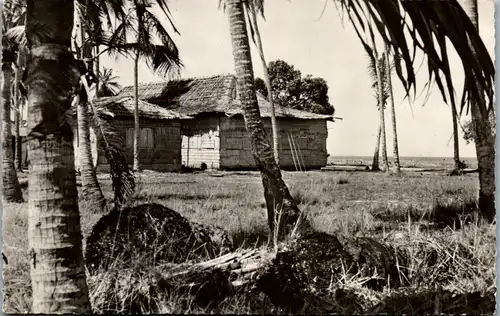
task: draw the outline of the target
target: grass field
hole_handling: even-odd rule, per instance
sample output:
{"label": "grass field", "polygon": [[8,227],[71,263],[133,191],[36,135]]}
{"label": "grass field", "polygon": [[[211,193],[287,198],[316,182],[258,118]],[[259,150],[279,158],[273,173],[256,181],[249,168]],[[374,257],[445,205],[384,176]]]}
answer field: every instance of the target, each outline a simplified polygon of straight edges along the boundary
{"label": "grass field", "polygon": [[[477,173],[452,177],[439,174],[424,174],[409,172],[399,175],[365,172],[328,172],[312,171],[307,173],[284,172],[283,176],[293,195],[316,229],[323,232],[353,236],[369,236],[408,250],[411,254],[409,268],[412,273],[406,287],[416,289],[426,284],[460,292],[484,292],[495,285],[495,227],[484,223],[474,214],[474,203],[477,192]],[[267,224],[261,179],[257,172],[209,173],[184,174],[156,173],[146,171],[138,176],[137,192],[131,201],[131,205],[152,202],[159,203],[177,211],[191,221],[219,226],[227,230],[238,247],[259,247],[267,241]],[[4,310],[9,313],[27,312],[30,308],[30,289],[27,241],[27,203],[21,204],[6,204],[3,211],[3,229],[4,251],[10,262],[4,266]],[[229,298],[217,311],[223,313],[269,313],[274,311],[270,303],[263,300],[258,304],[246,302],[243,296]],[[82,212],[81,219],[84,238],[90,233],[92,227],[103,214],[99,212]],[[175,298],[170,297],[160,311],[181,312],[214,312],[189,306],[175,307]],[[99,177],[107,198],[111,198],[111,182],[108,175],[102,173]],[[430,266],[427,259],[435,251],[439,252],[440,264]],[[88,280],[91,291],[96,291],[99,280],[92,278]],[[350,286],[360,287],[356,280],[352,280]],[[93,302],[97,301],[96,293],[91,293]],[[376,301],[380,294],[373,294]]]}

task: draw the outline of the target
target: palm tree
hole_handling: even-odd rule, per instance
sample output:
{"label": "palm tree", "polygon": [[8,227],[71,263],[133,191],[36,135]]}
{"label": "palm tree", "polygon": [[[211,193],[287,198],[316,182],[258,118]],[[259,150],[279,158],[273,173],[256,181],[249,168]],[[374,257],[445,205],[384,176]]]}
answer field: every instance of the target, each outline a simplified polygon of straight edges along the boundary
{"label": "palm tree", "polygon": [[[113,96],[117,94],[121,89],[121,87],[116,80],[118,77],[113,75],[112,69],[105,68],[104,66],[103,71],[99,71],[98,78],[98,82],[100,82],[99,90],[97,92],[97,97],[104,97]],[[97,89],[97,84],[95,88]]]}
{"label": "palm tree", "polygon": [[270,78],[267,65],[264,54],[262,42],[258,25],[257,16],[259,12],[264,19],[263,0],[246,1],[246,8],[249,15],[248,19],[253,41],[257,48],[260,56],[263,68],[265,85],[266,85],[268,100],[271,106],[271,121],[273,141],[274,157],[279,168],[280,161],[279,144],[279,129],[275,113],[275,105],[273,101],[273,98]]}
{"label": "palm tree", "polygon": [[[90,209],[98,210],[104,208],[106,201],[103,194],[97,179],[96,169],[93,163],[90,136],[88,98],[86,91],[81,91],[77,96],[76,104],[77,108],[78,148],[78,156],[83,199],[90,203]],[[89,1],[86,1],[85,6],[78,10],[77,21],[77,27],[80,32],[79,41],[76,48],[79,54],[78,59],[82,60],[90,57],[92,50],[86,48],[85,44],[86,34],[89,39],[91,37],[83,17],[89,17]],[[87,71],[92,71],[92,67],[88,67]],[[81,85],[79,90],[82,90]]]}
{"label": "palm tree", "polygon": [[[254,159],[262,177],[268,216],[268,221],[270,232],[270,240],[281,240],[291,231],[292,225],[296,223],[299,218],[299,211],[287,187],[282,178],[280,170],[274,158],[272,149],[268,141],[263,125],[257,101],[249,40],[247,31],[243,1],[239,0],[225,0],[224,7],[228,16],[238,88],[239,95],[242,106],[246,126],[251,138],[251,148]],[[275,209],[280,215],[280,226],[275,229]]]}
{"label": "palm tree", "polygon": [[379,162],[380,144],[382,147],[382,161],[387,173],[389,170],[387,155],[385,124],[385,117],[384,110],[388,96],[387,85],[387,77],[385,64],[386,64],[385,56],[378,56],[373,38],[371,46],[364,47],[370,60],[368,68],[368,72],[372,78],[372,87],[375,91],[375,96],[377,100],[377,106],[379,113],[379,124],[374,155],[372,166],[372,171],[380,171]]}
{"label": "palm tree", "polygon": [[381,133],[381,128],[379,124],[378,128],[378,132],[377,132],[375,149],[372,163],[372,167],[371,170],[374,171],[380,171],[379,160],[380,145]]}
{"label": "palm tree", "polygon": [[[401,56],[401,61],[394,67],[409,97],[416,94],[416,80],[414,68],[414,56],[409,48],[422,50],[428,59],[429,81],[434,80],[446,102],[454,102],[454,86],[447,51],[447,41],[451,42],[462,62],[466,80],[460,108],[464,109],[469,104],[477,133],[475,141],[479,168],[479,207],[484,217],[491,221],[495,220],[495,185],[494,162],[495,143],[489,118],[494,114],[494,84],[495,68],[490,56],[476,28],[459,3],[455,0],[441,1],[425,0],[415,1],[387,0],[383,1],[373,0],[356,1],[348,0],[340,0],[340,5],[347,14],[364,46],[368,45],[361,32],[376,29],[393,53]],[[367,23],[366,16],[370,16],[374,20],[373,24]],[[406,71],[401,70],[404,65]]]}
{"label": "palm tree", "polygon": [[[3,193],[5,201],[10,202],[24,202],[22,193],[18,179],[15,165],[13,148],[12,144],[11,113],[12,87],[14,87],[14,95],[17,96],[17,86],[12,84],[13,74],[13,67],[16,63],[16,51],[19,47],[5,37],[2,37],[3,54],[2,59],[3,91],[2,89],[3,130]],[[4,9],[2,13],[2,26],[5,31],[17,26],[20,20],[21,4],[17,1],[7,1],[4,5]]]}
{"label": "palm tree", "polygon": [[14,90],[13,88],[14,95],[13,99],[15,103],[15,116],[14,120],[15,124],[15,156],[14,158],[17,171],[22,172],[22,143],[21,138],[20,131],[23,109],[24,109],[23,105],[25,102],[25,98],[21,95],[20,91],[21,77],[23,71],[25,67],[25,56],[24,49],[18,48],[17,59],[14,78]]}
{"label": "palm tree", "polygon": [[3,194],[5,202],[15,202],[19,203],[24,202],[14,163],[14,158],[12,145],[11,114],[11,92],[13,72],[12,65],[14,61],[15,55],[12,51],[7,50],[4,45],[2,60],[3,88],[2,92],[3,126],[3,162],[2,166],[3,170]]}
{"label": "palm tree", "polygon": [[79,76],[75,70],[75,61],[70,50],[70,46],[73,23],[74,5],[73,1],[57,0],[28,1],[27,11],[26,34],[29,45],[29,56],[25,82],[28,93],[28,119],[30,128],[28,145],[30,153],[29,181],[29,215],[28,232],[33,300],[32,307],[34,313],[89,313],[91,309],[89,298],[83,259],[80,221],[74,164],[74,157],[71,128],[65,118],[70,117],[72,92],[79,84]]}
{"label": "palm tree", "polygon": [[[484,93],[478,92],[478,100],[473,99],[470,103],[472,122],[474,128],[476,153],[477,154],[480,184],[479,199],[479,208],[488,220],[494,221],[496,213],[495,206],[495,192],[496,188],[495,181],[495,133],[491,123],[495,121],[495,116],[494,107],[485,108]],[[469,19],[474,27],[478,32],[478,13],[477,0],[468,0],[464,3]],[[477,86],[477,90],[481,90],[476,77],[467,78],[466,84]],[[473,41],[469,40],[470,49],[474,51]]]}
{"label": "palm tree", "polygon": [[[20,134],[20,126],[24,100],[19,90],[22,71],[24,70],[25,64],[25,53],[23,45],[18,45],[14,44],[17,56],[16,59],[14,77],[13,93],[15,132],[15,151],[14,160],[17,171],[22,172],[22,146]],[[5,25],[10,25],[5,29],[17,28],[24,25],[26,17],[26,0],[6,0],[4,7],[4,21]]]}
{"label": "palm tree", "polygon": [[382,149],[382,161],[384,165],[385,172],[389,172],[389,167],[388,163],[386,138],[385,117],[386,93],[385,68],[384,66],[387,62],[383,55],[379,57],[376,46],[375,42],[372,37],[374,59],[378,62],[375,65],[377,87],[378,93],[377,92],[378,100],[378,108],[380,116],[380,129],[381,133],[380,138]]}
{"label": "palm tree", "polygon": [[[85,61],[89,80],[95,79],[96,83],[94,90],[97,90],[98,77],[93,74],[93,59],[98,60],[100,56],[92,56],[93,50],[101,45],[108,46],[103,52],[112,52],[116,43],[110,41],[110,36],[103,30],[103,24],[107,24],[107,27],[111,29],[113,25],[112,17],[123,21],[125,13],[123,12],[125,4],[122,0],[108,0],[104,1],[88,0],[77,0],[77,21],[78,19],[77,28],[79,32],[76,37],[79,41],[75,45],[75,49],[79,59]],[[88,86],[84,89],[83,85],[91,85],[91,81],[84,84],[83,83],[81,89],[86,91],[81,91],[84,98],[77,102],[79,159],[83,196],[87,201],[91,201],[91,207],[96,209],[103,208],[106,202],[98,181],[95,168],[97,161],[97,150],[93,155],[90,137],[90,128],[91,122],[94,126],[105,121],[100,120],[94,115],[89,115],[91,104],[90,104],[92,96],[89,95]],[[123,178],[128,178],[127,171],[122,169]],[[112,153],[116,151],[108,147],[107,153]],[[93,118],[92,122],[89,121]]]}
{"label": "palm tree", "polygon": [[[110,170],[114,194],[114,208],[119,208],[133,192],[135,187],[135,180],[128,167],[124,151],[122,147],[123,140],[119,137],[119,133],[103,116],[106,109],[96,109],[90,101],[90,124],[94,129],[98,139],[104,150],[107,159],[110,164]],[[89,30],[80,33],[80,44],[75,37],[74,48],[78,56],[89,56],[93,46],[105,45],[105,49],[100,53],[114,53],[120,48],[116,48],[116,44],[121,44],[120,40],[115,43],[110,41],[110,37],[103,30],[101,26],[101,17],[111,29],[112,25],[111,21],[113,16],[123,20],[121,9],[123,5],[123,0],[108,0],[104,1],[90,0],[80,0],[77,11],[81,21],[86,23],[78,23],[84,26],[78,30]],[[4,39],[22,49],[26,49],[27,43],[24,24],[10,28],[4,35]],[[80,146],[86,149],[86,155],[94,158],[94,164],[88,159],[86,165],[90,175],[97,161],[97,153],[93,154],[90,146]],[[90,100],[91,98],[88,87],[82,81],[78,93],[78,97],[82,96],[85,99]],[[84,181],[84,189],[87,183],[100,189],[96,178],[88,177],[89,181]],[[84,129],[78,135],[90,134],[86,124]],[[97,199],[93,200],[99,208],[102,205],[102,201]],[[26,99],[26,89],[22,89],[24,99]],[[92,62],[92,58],[85,58],[86,63]],[[25,0],[15,0],[21,3]],[[86,141],[79,141],[85,145]],[[84,38],[85,33],[89,35]],[[90,138],[86,136],[83,140]],[[88,65],[90,70],[92,65]],[[77,105],[81,103],[78,100]]]}
{"label": "palm tree", "polygon": [[396,119],[394,98],[392,84],[392,77],[391,79],[392,72],[392,68],[389,53],[389,49],[386,44],[385,54],[386,64],[385,62],[386,69],[385,73],[386,79],[387,90],[391,107],[391,116],[393,135],[393,151],[395,168],[397,173],[401,173],[399,154],[397,132]]}
{"label": "palm tree", "polygon": [[[132,55],[134,59],[134,85],[135,89],[134,132],[134,148],[133,171],[140,171],[139,151],[139,140],[140,132],[138,103],[139,99],[138,90],[138,76],[139,60],[144,59],[149,66],[154,70],[164,75],[178,75],[179,69],[182,65],[179,56],[179,52],[172,38],[162,22],[163,17],[157,15],[153,12],[154,4],[159,7],[175,33],[179,34],[174,24],[169,10],[167,4],[167,0],[133,0],[132,7],[127,16],[121,22],[110,41],[114,43],[120,42],[125,44],[114,44],[116,50]],[[161,44],[154,44],[153,33]],[[134,38],[132,42],[126,40],[131,34]]]}

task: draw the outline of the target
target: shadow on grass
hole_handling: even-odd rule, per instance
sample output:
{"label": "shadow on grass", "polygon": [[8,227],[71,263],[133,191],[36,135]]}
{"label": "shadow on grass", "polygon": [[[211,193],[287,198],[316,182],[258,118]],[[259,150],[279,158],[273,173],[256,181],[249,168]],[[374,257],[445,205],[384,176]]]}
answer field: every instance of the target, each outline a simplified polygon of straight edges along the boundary
{"label": "shadow on grass", "polygon": [[438,201],[436,201],[430,210],[424,210],[421,208],[413,206],[408,206],[404,208],[394,209],[389,209],[385,207],[381,207],[373,211],[372,214],[376,219],[389,222],[406,222],[410,219],[412,221],[420,221],[424,220],[432,223],[434,228],[439,229],[447,227],[459,229],[473,221],[478,216],[479,212],[477,202],[472,199],[464,201],[454,201],[450,203],[445,203]]}

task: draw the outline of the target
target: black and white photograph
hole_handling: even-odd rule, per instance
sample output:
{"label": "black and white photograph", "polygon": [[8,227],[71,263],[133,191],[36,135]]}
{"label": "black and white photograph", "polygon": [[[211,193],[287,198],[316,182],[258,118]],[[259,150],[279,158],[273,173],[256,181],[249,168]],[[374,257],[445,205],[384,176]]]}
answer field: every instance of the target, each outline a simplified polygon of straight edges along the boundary
{"label": "black and white photograph", "polygon": [[2,0],[1,150],[2,164],[2,312],[9,314],[111,314],[399,315],[496,315],[496,215],[495,148],[496,144],[495,45],[496,0]]}

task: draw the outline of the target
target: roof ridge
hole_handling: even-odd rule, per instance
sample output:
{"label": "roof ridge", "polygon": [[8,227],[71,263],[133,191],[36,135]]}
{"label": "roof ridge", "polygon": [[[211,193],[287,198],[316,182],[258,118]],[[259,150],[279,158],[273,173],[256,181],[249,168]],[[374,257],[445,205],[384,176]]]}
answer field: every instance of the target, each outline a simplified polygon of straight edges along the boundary
{"label": "roof ridge", "polygon": [[[232,76],[236,76],[234,74],[230,73],[221,73],[223,74],[209,75],[205,76],[193,77],[181,78],[173,80],[160,80],[148,82],[139,82],[138,86],[145,85],[163,84],[167,84],[171,82],[190,80],[211,79],[216,78]],[[123,90],[130,87],[134,87],[133,83],[132,85],[128,85],[123,87],[122,90]]]}

